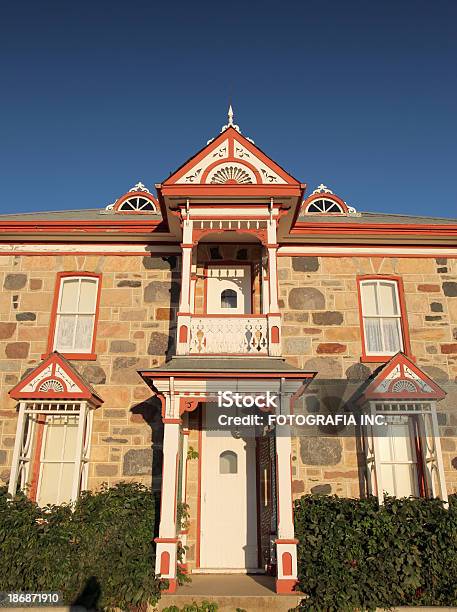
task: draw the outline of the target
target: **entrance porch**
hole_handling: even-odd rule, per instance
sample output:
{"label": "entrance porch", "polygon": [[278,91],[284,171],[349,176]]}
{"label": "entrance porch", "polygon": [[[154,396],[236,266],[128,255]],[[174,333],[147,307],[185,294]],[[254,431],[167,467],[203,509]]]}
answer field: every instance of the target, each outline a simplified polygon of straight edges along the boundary
{"label": "entrance porch", "polygon": [[178,563],[185,572],[193,574],[267,574],[275,576],[275,590],[281,593],[291,592],[297,582],[297,561],[293,522],[291,476],[291,441],[288,426],[269,427],[264,424],[240,428],[236,426],[224,427],[218,415],[242,416],[246,410],[241,407],[224,408],[217,405],[218,393],[226,391],[253,396],[265,395],[268,390],[278,398],[275,414],[287,415],[314,375],[296,369],[277,358],[210,358],[176,357],[160,368],[140,373],[162,403],[162,417],[164,424],[161,512],[155,571],[170,582],[169,592],[175,592]]}

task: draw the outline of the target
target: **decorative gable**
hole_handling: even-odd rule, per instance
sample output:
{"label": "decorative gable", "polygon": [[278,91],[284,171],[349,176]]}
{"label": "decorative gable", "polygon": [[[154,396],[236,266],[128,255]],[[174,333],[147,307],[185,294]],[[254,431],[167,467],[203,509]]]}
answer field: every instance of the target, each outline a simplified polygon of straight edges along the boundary
{"label": "decorative gable", "polygon": [[17,400],[29,399],[66,400],[88,400],[97,406],[104,402],[94,390],[62,355],[57,352],[53,352],[19,382],[9,393],[11,397]]}
{"label": "decorative gable", "polygon": [[391,360],[375,373],[368,385],[364,390],[361,397],[367,400],[409,400],[413,401],[424,400],[439,400],[444,398],[446,394],[438,385],[402,353],[397,353]]}
{"label": "decorative gable", "polygon": [[164,182],[163,186],[183,184],[216,185],[289,185],[300,186],[299,182],[286,172],[277,164],[267,156],[249,139],[241,134],[238,127],[233,122],[233,111],[229,108],[229,123],[223,127],[219,136],[212,140],[198,153],[182,166]]}

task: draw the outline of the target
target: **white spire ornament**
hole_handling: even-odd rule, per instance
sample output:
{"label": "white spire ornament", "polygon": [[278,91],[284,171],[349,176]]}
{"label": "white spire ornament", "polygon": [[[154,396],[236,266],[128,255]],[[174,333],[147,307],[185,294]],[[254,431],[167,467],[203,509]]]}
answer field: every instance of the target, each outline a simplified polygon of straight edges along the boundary
{"label": "white spire ornament", "polygon": [[228,123],[222,127],[221,132],[221,133],[228,129],[230,127],[234,128],[236,131],[240,132],[240,130],[239,126],[233,123],[234,114],[231,103],[229,106],[227,116],[228,114]]}

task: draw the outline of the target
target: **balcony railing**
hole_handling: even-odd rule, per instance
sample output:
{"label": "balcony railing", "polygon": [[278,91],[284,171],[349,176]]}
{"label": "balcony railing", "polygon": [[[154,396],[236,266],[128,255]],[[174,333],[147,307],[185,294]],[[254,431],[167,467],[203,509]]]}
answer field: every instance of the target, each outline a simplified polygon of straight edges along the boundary
{"label": "balcony railing", "polygon": [[193,315],[191,319],[189,349],[189,354],[218,354],[223,355],[234,354],[264,355],[269,353],[268,346],[268,328],[267,317],[258,315],[240,316],[219,316],[215,315],[202,317]]}

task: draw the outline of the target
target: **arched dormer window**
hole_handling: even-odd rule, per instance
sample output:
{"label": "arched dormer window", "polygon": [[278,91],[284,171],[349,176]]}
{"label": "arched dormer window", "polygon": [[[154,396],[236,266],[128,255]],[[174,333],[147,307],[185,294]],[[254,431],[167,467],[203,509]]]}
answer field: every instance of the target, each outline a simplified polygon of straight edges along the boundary
{"label": "arched dormer window", "polygon": [[236,474],[238,470],[237,454],[230,450],[226,450],[221,453],[219,457],[219,474]]}
{"label": "arched dormer window", "polygon": [[338,214],[342,214],[345,212],[339,203],[335,201],[325,198],[320,199],[316,199],[308,204],[305,210],[306,213],[311,213],[324,214],[329,213]]}
{"label": "arched dormer window", "polygon": [[221,294],[221,308],[230,308],[232,309],[237,308],[237,299],[238,297],[236,291],[231,289],[225,289]]}
{"label": "arched dormer window", "polygon": [[154,214],[158,213],[158,207],[157,202],[147,188],[140,182],[139,182],[125,194],[119,198],[112,204],[106,207],[106,211],[110,212],[126,214]]}
{"label": "arched dormer window", "polygon": [[349,206],[338,196],[333,193],[329,188],[322,184],[302,203],[302,214],[329,215],[356,215],[357,213],[355,209]]}
{"label": "arched dormer window", "polygon": [[147,198],[138,195],[134,195],[121,203],[117,210],[124,212],[156,212],[156,207],[153,201]]}

